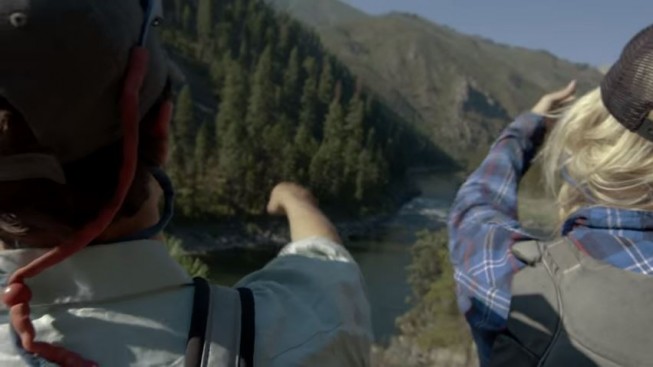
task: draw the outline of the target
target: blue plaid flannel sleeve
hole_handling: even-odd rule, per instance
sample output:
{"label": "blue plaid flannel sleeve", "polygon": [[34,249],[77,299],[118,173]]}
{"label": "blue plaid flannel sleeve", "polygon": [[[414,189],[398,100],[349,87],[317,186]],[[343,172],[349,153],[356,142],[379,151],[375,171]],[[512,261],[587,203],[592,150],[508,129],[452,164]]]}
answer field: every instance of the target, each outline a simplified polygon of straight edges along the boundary
{"label": "blue plaid flannel sleeve", "polygon": [[458,301],[461,309],[470,325],[482,359],[489,356],[495,338],[498,332],[504,329],[510,305],[510,289],[512,276],[524,266],[511,254],[511,248],[515,242],[533,238],[521,228],[518,218],[517,194],[519,181],[526,172],[544,135],[545,129],[544,118],[533,114],[524,114],[519,117],[504,130],[492,146],[487,156],[478,169],[470,175],[457,194],[448,220],[450,257],[454,267]]}

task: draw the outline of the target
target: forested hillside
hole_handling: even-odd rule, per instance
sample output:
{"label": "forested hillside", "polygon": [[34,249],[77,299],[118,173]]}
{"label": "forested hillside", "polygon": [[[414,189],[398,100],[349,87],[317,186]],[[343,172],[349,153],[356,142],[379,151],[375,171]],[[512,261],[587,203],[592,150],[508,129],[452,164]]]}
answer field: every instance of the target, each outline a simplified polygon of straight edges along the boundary
{"label": "forested hillside", "polygon": [[323,48],[318,36],[288,16],[278,15],[259,0],[196,1],[166,1],[167,25],[162,33],[169,50],[186,76],[188,83],[179,93],[173,127],[173,151],[169,169],[178,188],[178,204],[186,218],[209,217],[239,214],[256,215],[262,212],[267,194],[275,183],[282,180],[291,180],[310,186],[324,203],[355,213],[385,205],[388,201],[389,190],[402,181],[407,167],[425,163],[449,166],[453,163],[427,139],[367,92],[362,82]]}
{"label": "forested hillside", "polygon": [[373,16],[358,12],[349,17],[342,16],[348,6],[339,0],[267,0],[281,12],[286,12],[315,28],[326,48],[334,54],[366,83],[396,113],[406,119],[414,122],[428,133],[435,143],[462,164],[470,166],[477,164],[499,132],[516,115],[528,109],[545,93],[563,86],[573,79],[578,79],[581,92],[596,87],[601,78],[601,73],[588,65],[577,64],[559,58],[545,51],[503,45],[479,36],[463,34],[443,25],[436,24],[417,15],[394,13]]}

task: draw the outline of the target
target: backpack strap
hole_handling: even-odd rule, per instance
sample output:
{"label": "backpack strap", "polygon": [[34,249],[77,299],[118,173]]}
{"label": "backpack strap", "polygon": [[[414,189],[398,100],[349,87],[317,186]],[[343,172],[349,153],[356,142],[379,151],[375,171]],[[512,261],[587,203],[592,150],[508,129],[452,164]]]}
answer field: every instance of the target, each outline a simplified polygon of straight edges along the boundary
{"label": "backpack strap", "polygon": [[185,367],[201,367],[204,354],[205,341],[210,301],[210,286],[206,280],[202,278],[196,277],[194,281],[195,290],[194,295],[191,322],[188,335],[186,350]]}
{"label": "backpack strap", "polygon": [[[191,322],[188,335],[185,359],[185,367],[201,367],[206,354],[207,339],[206,341],[207,327],[209,321],[211,298],[211,287],[205,279],[201,278],[194,278],[195,291],[194,295]],[[253,367],[255,338],[255,305],[253,293],[250,288],[238,288],[241,309],[240,332],[240,339],[238,357],[238,367]],[[232,333],[235,329],[227,328],[224,332],[228,334]]]}
{"label": "backpack strap", "polygon": [[559,280],[564,275],[571,271],[578,269],[581,264],[581,253],[569,237],[563,237],[562,239],[549,245],[543,255],[542,261],[549,265],[551,273]]}
{"label": "backpack strap", "polygon": [[552,275],[556,277],[566,272],[574,269],[580,265],[580,252],[567,236],[552,242],[543,242],[535,240],[517,242],[513,246],[511,250],[514,256],[531,267],[543,262],[547,264],[552,271]]}
{"label": "backpack strap", "polygon": [[248,288],[238,288],[237,291],[239,292],[241,303],[241,336],[239,353],[240,355],[239,361],[241,367],[253,367],[253,361],[255,338],[255,308],[253,292]]}

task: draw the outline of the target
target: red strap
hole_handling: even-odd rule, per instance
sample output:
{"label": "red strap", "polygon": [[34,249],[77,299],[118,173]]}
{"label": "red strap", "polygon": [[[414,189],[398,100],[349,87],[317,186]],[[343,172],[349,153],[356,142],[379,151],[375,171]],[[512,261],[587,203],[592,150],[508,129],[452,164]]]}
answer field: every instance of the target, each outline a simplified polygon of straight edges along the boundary
{"label": "red strap", "polygon": [[93,362],[87,361],[78,355],[68,350],[45,343],[35,342],[35,333],[33,325],[29,317],[29,302],[31,298],[31,293],[24,281],[40,273],[44,270],[63,261],[67,258],[84,248],[108,228],[122,206],[132,184],[137,166],[139,134],[140,110],[139,100],[140,92],[147,71],[149,59],[148,51],[142,47],[137,47],[132,50],[129,67],[124,84],[120,104],[123,135],[123,163],[119,174],[118,187],[111,201],[102,209],[97,218],[88,224],[71,238],[15,272],[8,281],[9,285],[6,289],[3,301],[10,309],[11,323],[20,337],[24,349],[64,367],[72,367],[81,366],[85,367],[98,366]]}
{"label": "red strap", "polygon": [[152,132],[153,137],[158,141],[162,142],[160,150],[157,154],[157,163],[162,166],[166,163],[167,159],[169,144],[169,128],[174,106],[172,100],[168,99],[162,103],[156,124]]}

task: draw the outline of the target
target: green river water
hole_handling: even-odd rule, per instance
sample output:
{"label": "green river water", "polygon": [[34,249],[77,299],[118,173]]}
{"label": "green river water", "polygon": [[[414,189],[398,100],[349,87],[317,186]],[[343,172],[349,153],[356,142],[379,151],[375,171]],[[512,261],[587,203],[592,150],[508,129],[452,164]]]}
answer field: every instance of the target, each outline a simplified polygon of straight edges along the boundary
{"label": "green river water", "polygon": [[[422,194],[404,205],[389,221],[379,227],[374,240],[362,240],[346,244],[359,264],[366,280],[372,311],[372,318],[376,342],[385,344],[395,332],[395,319],[409,309],[409,305],[406,301],[411,292],[406,282],[406,268],[411,262],[410,249],[415,240],[415,233],[428,229],[434,230],[444,226],[449,207],[456,191],[456,180],[450,177],[431,174],[418,175],[418,181]],[[275,252],[268,249],[234,249],[211,253],[203,257],[211,269],[210,279],[222,285],[232,285],[247,274],[262,267],[275,256]]]}

